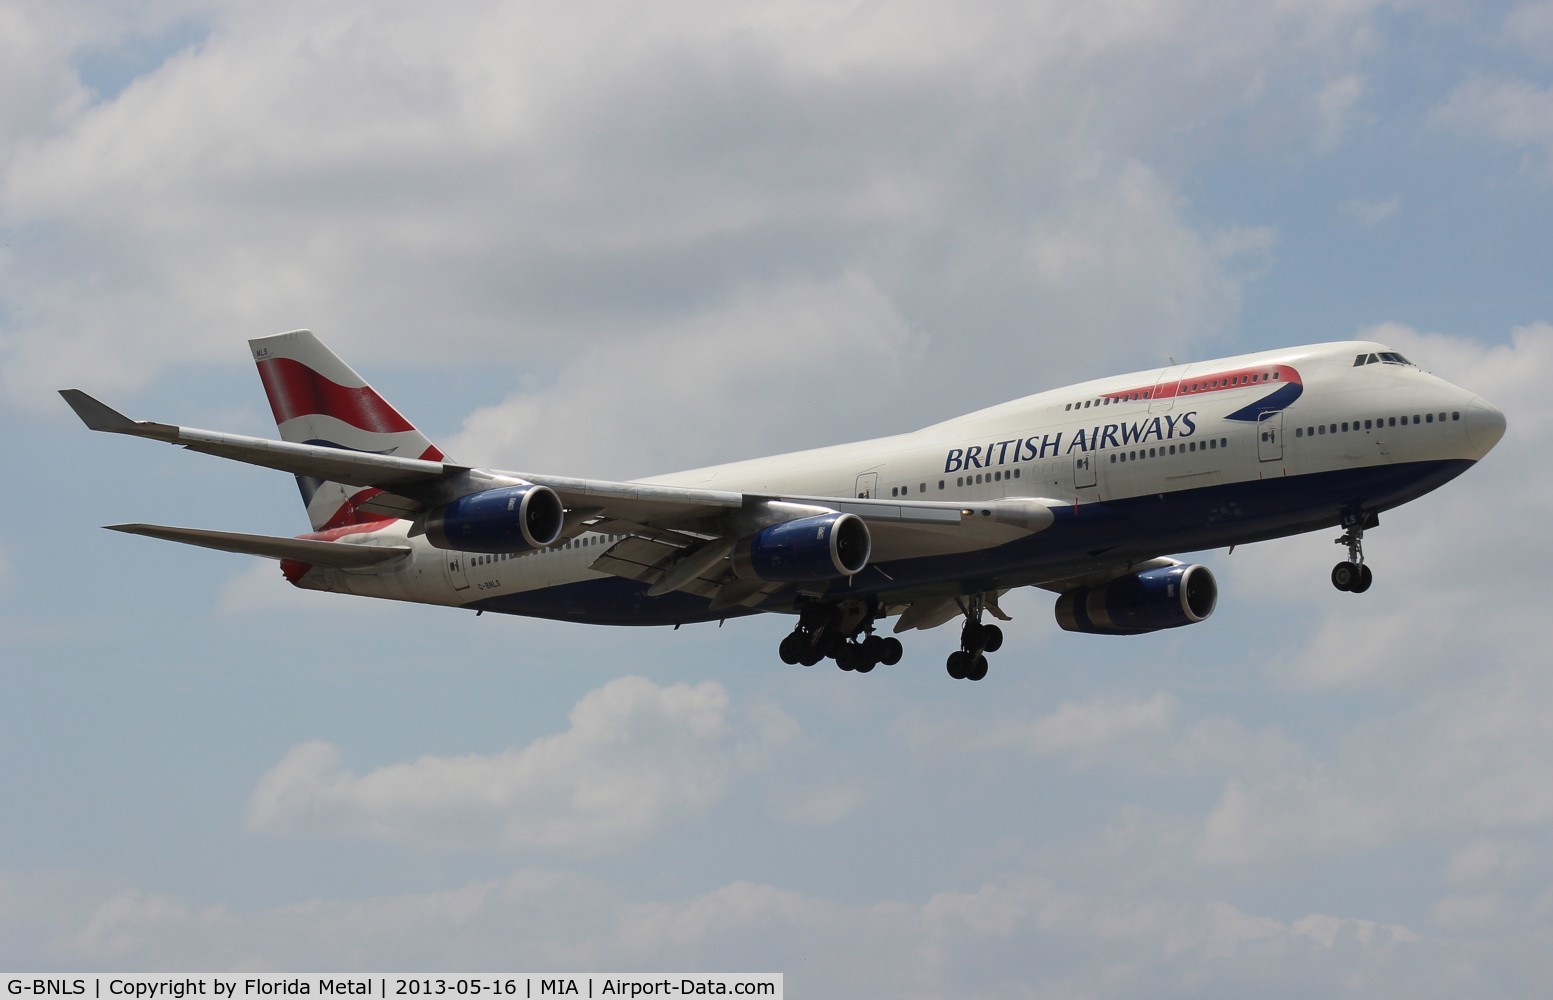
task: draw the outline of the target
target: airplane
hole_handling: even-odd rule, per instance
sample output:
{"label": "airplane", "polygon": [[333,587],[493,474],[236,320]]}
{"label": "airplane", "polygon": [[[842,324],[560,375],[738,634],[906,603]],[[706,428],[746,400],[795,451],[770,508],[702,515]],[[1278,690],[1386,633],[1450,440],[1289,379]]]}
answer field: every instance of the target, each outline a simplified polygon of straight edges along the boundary
{"label": "airplane", "polygon": [[1059,627],[1084,634],[1133,635],[1200,623],[1215,609],[1219,589],[1211,570],[1170,556],[1339,527],[1347,556],[1330,573],[1336,589],[1360,595],[1374,580],[1361,543],[1382,512],[1421,497],[1461,474],[1489,452],[1505,433],[1506,417],[1479,395],[1436,377],[1382,344],[1360,341],[1327,343],[1169,366],[1075,384],[972,412],[909,433],[623,482],[497,470],[454,463],[313,333],[301,330],[249,341],[281,441],[130,419],[79,389],[59,390],[89,429],[142,437],[295,475],[314,530],[294,538],[138,523],[110,525],[113,530],[278,560],[285,579],[298,588],[585,623],[676,626],[776,611],[797,617],[777,650],[784,663],[814,665],[827,658],[857,674],[901,661],[902,642],[878,629],[890,617],[896,634],[964,619],[946,670],[955,679],[981,680],[1003,639],[1001,597],[1014,588],[1036,586],[1055,592]]}

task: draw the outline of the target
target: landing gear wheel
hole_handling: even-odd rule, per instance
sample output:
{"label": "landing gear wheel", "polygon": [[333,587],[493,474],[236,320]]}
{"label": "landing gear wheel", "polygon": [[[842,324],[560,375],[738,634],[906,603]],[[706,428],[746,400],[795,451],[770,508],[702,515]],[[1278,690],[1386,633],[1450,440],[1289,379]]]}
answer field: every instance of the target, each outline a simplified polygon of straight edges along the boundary
{"label": "landing gear wheel", "polygon": [[979,681],[985,678],[988,672],[988,661],[984,655],[976,655],[972,660],[965,673],[965,678],[972,681]]}
{"label": "landing gear wheel", "polygon": [[968,670],[971,665],[969,655],[963,651],[955,651],[949,655],[947,662],[947,671],[950,677],[957,680],[965,680],[968,675]]}
{"label": "landing gear wheel", "polygon": [[881,640],[881,650],[879,658],[879,662],[887,666],[893,666],[899,663],[903,655],[903,645],[900,640],[894,637],[889,637]]}
{"label": "landing gear wheel", "polygon": [[804,650],[804,636],[796,631],[783,638],[779,646],[779,655],[783,662],[789,665],[796,665],[801,661]]}
{"label": "landing gear wheel", "polygon": [[1369,589],[1373,581],[1373,573],[1364,561],[1362,543],[1365,528],[1378,525],[1378,519],[1373,512],[1367,514],[1361,511],[1349,511],[1344,514],[1341,522],[1346,532],[1334,541],[1338,544],[1346,546],[1348,553],[1348,561],[1335,565],[1331,576],[1334,587],[1342,592],[1363,593]]}
{"label": "landing gear wheel", "polygon": [[824,654],[812,646],[805,650],[799,660],[800,663],[805,666],[813,666],[819,663],[824,658]]}
{"label": "landing gear wheel", "polygon": [[987,624],[982,627],[982,643],[984,652],[989,653],[997,652],[1002,646],[1004,639],[1002,629],[998,625]]}
{"label": "landing gear wheel", "polygon": [[865,656],[858,661],[854,668],[856,673],[865,674],[873,670],[876,664],[876,660]]}

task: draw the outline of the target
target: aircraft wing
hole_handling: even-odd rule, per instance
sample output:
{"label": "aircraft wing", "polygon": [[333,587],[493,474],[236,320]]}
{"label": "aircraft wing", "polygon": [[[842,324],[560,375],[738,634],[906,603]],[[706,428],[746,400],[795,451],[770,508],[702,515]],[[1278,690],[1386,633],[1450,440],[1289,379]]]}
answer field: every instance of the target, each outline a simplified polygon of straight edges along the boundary
{"label": "aircraft wing", "polygon": [[[713,589],[735,604],[757,601],[760,594],[728,591],[719,563],[737,539],[728,535],[729,522],[758,525],[783,519],[777,507],[812,513],[831,511],[854,514],[868,523],[876,561],[970,551],[1008,542],[1050,527],[1057,502],[1023,498],[972,503],[757,494],[669,485],[606,481],[475,469],[450,463],[259,438],[131,419],[79,389],[64,389],[61,395],[90,429],[157,440],[244,463],[345,484],[383,490],[363,504],[362,510],[412,520],[433,508],[474,493],[505,486],[538,484],[554,489],[569,511],[564,537],[594,531],[631,536],[599,557],[595,569],[651,583],[657,589]],[[119,528],[190,543],[269,556],[279,550],[233,549],[235,536],[202,540],[193,530],[132,526]],[[317,562],[333,548],[302,556]]]}
{"label": "aircraft wing", "polygon": [[89,429],[157,440],[244,463],[350,485],[383,489],[388,496],[376,498],[365,508],[388,516],[412,518],[425,510],[470,494],[507,485],[539,483],[555,488],[569,507],[648,524],[704,515],[708,509],[741,507],[742,493],[555,477],[525,478],[438,461],[407,458],[300,443],[292,443],[129,418],[77,388],[59,392]]}
{"label": "aircraft wing", "polygon": [[410,547],[401,545],[359,545],[325,541],[147,524],[132,523],[105,526],[112,530],[141,535],[223,551],[241,553],[275,559],[293,559],[311,564],[349,569],[364,568],[400,558],[410,553]]}

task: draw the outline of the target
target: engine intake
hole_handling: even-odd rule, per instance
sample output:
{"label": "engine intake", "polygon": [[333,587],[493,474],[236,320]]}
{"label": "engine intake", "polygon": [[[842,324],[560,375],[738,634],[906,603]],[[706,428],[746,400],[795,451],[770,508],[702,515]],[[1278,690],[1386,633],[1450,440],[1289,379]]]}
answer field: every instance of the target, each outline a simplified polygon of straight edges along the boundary
{"label": "engine intake", "polygon": [[1121,577],[1098,587],[1085,587],[1061,593],[1055,608],[1056,621],[1065,630],[1090,634],[1123,635],[1141,634],[1200,622],[1210,616],[1216,604],[1218,586],[1211,572],[1201,564],[1165,567]]}
{"label": "engine intake", "polygon": [[564,521],[564,505],[554,490],[541,484],[498,488],[467,495],[433,511],[426,517],[425,530],[428,541],[436,548],[494,554],[524,551],[551,545],[560,534]]}
{"label": "engine intake", "polygon": [[855,576],[867,566],[871,553],[871,538],[865,522],[853,513],[831,513],[796,519],[766,527],[741,544],[733,561],[735,572],[742,577],[752,577],[771,582],[799,582]]}

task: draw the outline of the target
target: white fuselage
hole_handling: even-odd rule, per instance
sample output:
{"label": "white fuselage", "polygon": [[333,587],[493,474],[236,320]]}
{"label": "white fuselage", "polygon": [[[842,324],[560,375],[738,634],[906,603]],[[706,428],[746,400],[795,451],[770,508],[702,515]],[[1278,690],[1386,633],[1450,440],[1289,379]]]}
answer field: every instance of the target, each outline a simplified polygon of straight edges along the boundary
{"label": "white fuselage", "polygon": [[[1028,496],[1083,515],[1107,510],[1123,521],[1110,542],[1130,559],[1284,535],[1338,522],[1349,489],[1355,508],[1385,510],[1436,487],[1487,453],[1503,431],[1503,416],[1472,393],[1399,361],[1378,343],[1347,342],[1260,353],[1105,378],[1045,392],[890,437],[690,470],[643,480],[649,483],[777,496],[845,497],[964,502]],[[299,581],[300,586],[379,597],[506,610],[499,602],[555,588],[611,579],[589,567],[617,538],[589,533],[552,548],[501,556],[436,550],[422,537],[408,538],[409,521],[394,521],[346,539],[359,544],[411,544],[412,556],[385,569],[347,570],[316,568]],[[993,585],[1020,585],[1083,569],[1083,552],[1059,548],[1023,550],[985,561]],[[931,566],[914,566],[913,578],[923,586],[935,573]],[[1105,536],[1104,526],[1086,527],[1085,546]],[[942,578],[953,580],[964,567],[945,561]],[[564,616],[590,621],[584,609]]]}

